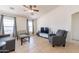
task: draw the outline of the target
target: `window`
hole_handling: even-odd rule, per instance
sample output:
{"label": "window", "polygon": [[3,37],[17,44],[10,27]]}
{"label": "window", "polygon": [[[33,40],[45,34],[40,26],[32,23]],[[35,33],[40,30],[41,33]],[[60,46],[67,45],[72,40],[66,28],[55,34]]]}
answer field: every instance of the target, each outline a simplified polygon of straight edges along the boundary
{"label": "window", "polygon": [[33,27],[32,20],[30,20],[28,21],[29,33],[32,33],[33,31]]}
{"label": "window", "polygon": [[13,33],[14,25],[14,17],[12,17],[4,16],[3,19],[3,24],[4,30],[4,34],[12,34]]}

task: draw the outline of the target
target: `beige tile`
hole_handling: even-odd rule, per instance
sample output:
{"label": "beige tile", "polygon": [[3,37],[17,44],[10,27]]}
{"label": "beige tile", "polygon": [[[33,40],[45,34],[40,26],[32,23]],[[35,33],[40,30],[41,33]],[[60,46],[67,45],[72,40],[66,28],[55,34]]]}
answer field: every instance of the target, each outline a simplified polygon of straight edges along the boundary
{"label": "beige tile", "polygon": [[16,47],[15,51],[11,52],[14,53],[73,53],[71,52],[76,53],[74,52],[78,53],[79,51],[79,45],[77,44],[72,43],[68,42],[66,43],[66,47],[52,47],[50,43],[49,44],[48,39],[43,38],[35,36],[32,36],[30,40],[30,44],[29,42],[25,42],[21,47],[20,40],[17,41],[16,39]]}

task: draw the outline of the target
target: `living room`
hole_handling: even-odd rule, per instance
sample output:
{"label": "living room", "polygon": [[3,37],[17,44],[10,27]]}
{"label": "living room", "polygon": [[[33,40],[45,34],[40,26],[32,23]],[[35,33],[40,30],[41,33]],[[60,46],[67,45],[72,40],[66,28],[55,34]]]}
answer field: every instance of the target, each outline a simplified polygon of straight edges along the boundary
{"label": "living room", "polygon": [[[0,40],[2,41],[0,41],[2,45],[0,45],[1,46],[0,48],[2,53],[5,53],[6,51],[12,53],[66,53],[77,52],[78,54],[79,46],[79,39],[78,32],[79,34],[78,30],[79,28],[77,27],[78,23],[79,11],[79,6],[77,5],[0,5]],[[57,35],[57,33],[59,29],[61,34],[64,30],[64,33],[67,32],[64,39],[62,38],[63,39],[59,38],[54,40],[58,40],[60,41],[56,41],[54,42],[58,42],[54,44],[56,45],[53,45],[54,43],[50,43],[50,41],[52,42],[53,38],[53,34],[60,36],[59,32]],[[61,43],[62,44],[59,44],[57,43]]]}

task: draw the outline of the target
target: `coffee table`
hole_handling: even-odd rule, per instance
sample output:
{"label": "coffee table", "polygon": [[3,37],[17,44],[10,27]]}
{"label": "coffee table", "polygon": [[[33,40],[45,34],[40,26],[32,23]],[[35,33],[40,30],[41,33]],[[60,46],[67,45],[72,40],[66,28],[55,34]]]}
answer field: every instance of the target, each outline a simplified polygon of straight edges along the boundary
{"label": "coffee table", "polygon": [[22,41],[26,38],[28,38],[28,42],[30,42],[30,35],[29,35],[21,34],[23,35],[19,35],[19,37],[21,40],[21,44],[22,46],[24,41]]}

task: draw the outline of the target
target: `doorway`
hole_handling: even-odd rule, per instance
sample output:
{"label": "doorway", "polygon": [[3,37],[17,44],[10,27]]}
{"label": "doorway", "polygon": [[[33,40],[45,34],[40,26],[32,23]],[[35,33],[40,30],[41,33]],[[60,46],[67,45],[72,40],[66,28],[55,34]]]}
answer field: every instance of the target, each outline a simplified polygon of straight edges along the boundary
{"label": "doorway", "polygon": [[79,12],[78,12],[72,15],[72,39],[76,41],[79,41]]}

